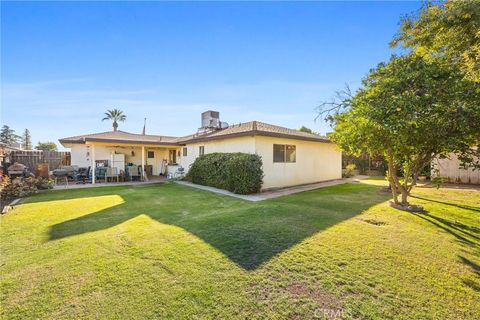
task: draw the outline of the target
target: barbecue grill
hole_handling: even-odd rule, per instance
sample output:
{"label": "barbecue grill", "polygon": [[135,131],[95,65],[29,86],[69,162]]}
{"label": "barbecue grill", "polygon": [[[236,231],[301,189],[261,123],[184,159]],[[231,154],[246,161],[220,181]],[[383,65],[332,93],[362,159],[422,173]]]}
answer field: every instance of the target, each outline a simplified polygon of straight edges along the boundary
{"label": "barbecue grill", "polygon": [[68,183],[68,177],[67,179],[68,172],[66,169],[60,168],[52,171],[52,175],[54,176],[55,180],[55,184],[59,183],[58,182],[58,180],[64,180],[67,185]]}
{"label": "barbecue grill", "polygon": [[9,178],[23,177],[27,177],[29,174],[28,168],[24,165],[20,163],[15,162],[15,163],[9,166],[7,170],[8,174],[11,177]]}

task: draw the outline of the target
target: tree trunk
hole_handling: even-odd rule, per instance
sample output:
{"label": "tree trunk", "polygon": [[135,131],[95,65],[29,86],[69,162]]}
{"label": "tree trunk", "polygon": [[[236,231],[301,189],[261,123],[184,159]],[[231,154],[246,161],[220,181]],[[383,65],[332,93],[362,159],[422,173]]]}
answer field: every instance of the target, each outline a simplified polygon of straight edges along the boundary
{"label": "tree trunk", "polygon": [[113,131],[117,131],[118,125],[118,124],[115,120],[113,123]]}
{"label": "tree trunk", "polygon": [[401,205],[404,206],[408,206],[409,204],[407,200],[408,196],[408,192],[409,193],[405,188],[402,188],[401,191]]}
{"label": "tree trunk", "polygon": [[396,177],[396,169],[394,165],[393,158],[394,157],[390,156],[388,158],[388,178],[390,185],[394,202],[395,204],[399,204],[398,198],[397,185],[395,177]]}

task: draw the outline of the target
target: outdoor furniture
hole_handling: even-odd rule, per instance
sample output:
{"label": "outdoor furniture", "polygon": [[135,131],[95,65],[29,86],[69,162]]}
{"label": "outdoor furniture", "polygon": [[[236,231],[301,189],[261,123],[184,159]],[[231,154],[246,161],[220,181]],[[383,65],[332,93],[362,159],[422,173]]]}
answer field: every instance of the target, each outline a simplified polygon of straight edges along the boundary
{"label": "outdoor furniture", "polygon": [[136,179],[140,180],[140,176],[139,171],[137,166],[133,165],[134,166],[128,166],[127,169],[127,173],[130,179],[130,181],[134,181],[132,180]]}
{"label": "outdoor furniture", "polygon": [[175,172],[174,173],[173,178],[183,178],[185,174],[185,171],[183,167],[179,166]]}
{"label": "outdoor furniture", "polygon": [[74,179],[75,179],[76,175],[76,168],[73,166],[64,166],[59,169],[61,169],[65,170],[67,173],[67,178]]}
{"label": "outdoor furniture", "polygon": [[55,181],[55,185],[58,185],[58,181],[64,181],[66,186],[68,185],[68,172],[66,169],[60,168],[52,171]]}
{"label": "outdoor furniture", "polygon": [[15,163],[9,166],[7,170],[9,176],[13,179],[17,177],[25,177],[29,176],[28,168],[24,165],[20,163],[16,162]]}
{"label": "outdoor furniture", "polygon": [[108,178],[112,178],[112,183],[114,178],[116,179],[116,182],[119,182],[119,175],[117,171],[117,168],[113,167],[107,167],[107,169],[105,175],[105,182],[108,182]]}
{"label": "outdoor furniture", "polygon": [[80,167],[78,169],[76,177],[77,183],[81,183],[85,184],[89,179],[90,173],[90,167]]}
{"label": "outdoor furniture", "polygon": [[105,179],[107,168],[102,166],[103,167],[97,167],[95,170],[95,177],[97,180],[101,180]]}

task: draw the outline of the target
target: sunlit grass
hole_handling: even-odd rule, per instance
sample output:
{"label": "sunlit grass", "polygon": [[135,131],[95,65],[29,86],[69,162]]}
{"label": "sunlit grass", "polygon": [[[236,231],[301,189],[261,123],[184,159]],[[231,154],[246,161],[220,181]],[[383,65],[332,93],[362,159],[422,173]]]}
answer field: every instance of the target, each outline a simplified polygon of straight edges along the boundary
{"label": "sunlit grass", "polygon": [[419,216],[388,207],[389,194],[381,190],[386,182],[373,178],[365,182],[331,187],[255,203],[222,196],[174,184],[138,187],[114,187],[50,192],[36,195],[2,218],[0,240],[2,263],[1,284],[2,300],[1,317],[8,319],[46,318],[55,319],[89,318],[158,319],[250,318],[301,319],[322,317],[325,310],[340,310],[345,318],[388,319],[475,319],[480,312],[479,296],[480,191],[416,188],[411,201],[425,206],[429,214]]}

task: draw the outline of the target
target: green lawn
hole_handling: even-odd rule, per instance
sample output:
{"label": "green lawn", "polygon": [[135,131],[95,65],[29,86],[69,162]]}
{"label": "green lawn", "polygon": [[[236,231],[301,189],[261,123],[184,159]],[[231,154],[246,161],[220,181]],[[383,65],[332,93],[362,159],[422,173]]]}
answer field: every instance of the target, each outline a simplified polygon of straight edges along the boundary
{"label": "green lawn", "polygon": [[107,187],[47,192],[33,196],[1,219],[1,302],[0,317],[4,319],[63,319],[85,318],[108,319],[299,319],[321,318],[326,315],[365,319],[478,319],[480,309],[480,191],[416,188],[412,202],[424,205],[429,212],[423,216],[395,210],[388,206],[389,194],[381,191],[381,182],[374,180],[362,183],[336,186],[255,203],[218,195],[174,184],[127,187]]}

